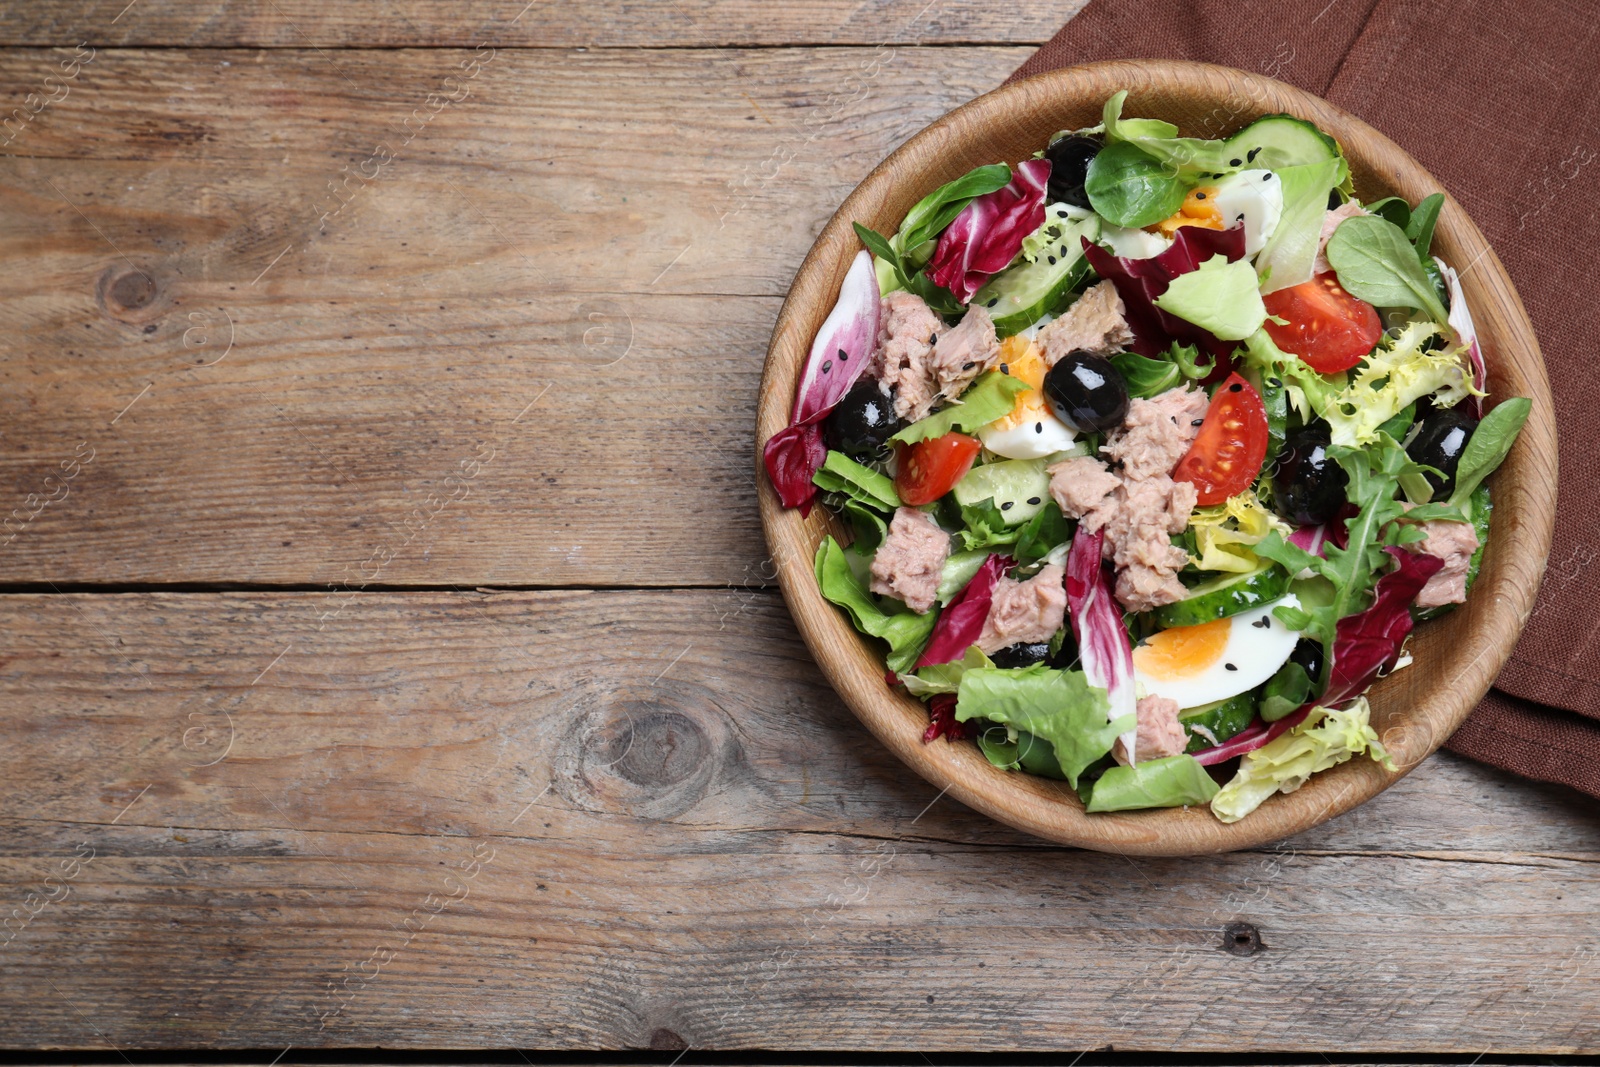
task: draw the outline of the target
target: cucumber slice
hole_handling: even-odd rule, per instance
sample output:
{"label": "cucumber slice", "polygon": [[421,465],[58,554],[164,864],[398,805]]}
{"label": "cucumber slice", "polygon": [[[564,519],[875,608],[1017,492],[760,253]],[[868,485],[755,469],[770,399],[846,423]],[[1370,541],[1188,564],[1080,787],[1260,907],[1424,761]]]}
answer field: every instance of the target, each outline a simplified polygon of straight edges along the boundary
{"label": "cucumber slice", "polygon": [[1242,574],[1225,574],[1194,587],[1185,599],[1154,609],[1155,620],[1163,629],[1203,624],[1258,607],[1284,596],[1288,589],[1289,575],[1282,567],[1273,564],[1258,570]]}
{"label": "cucumber slice", "polygon": [[1008,526],[1015,526],[1026,522],[1039,512],[1049,500],[1049,477],[1045,472],[1045,461],[1041,459],[1028,460],[1006,460],[975,467],[954,487],[953,495],[959,505],[971,507],[991,498]]}
{"label": "cucumber slice", "polygon": [[1336,140],[1316,127],[1313,123],[1285,114],[1263,116],[1225,140],[1230,153],[1227,167],[1234,170],[1252,167],[1269,169],[1318,163],[1341,157],[1342,153]]}
{"label": "cucumber slice", "polygon": [[1178,719],[1191,736],[1186,751],[1192,753],[1228,740],[1249,726],[1256,716],[1256,705],[1253,691],[1248,691],[1216,702],[1180,712]]}
{"label": "cucumber slice", "polygon": [[1027,329],[1045,315],[1061,310],[1071,292],[1088,276],[1090,270],[1079,236],[1098,237],[1098,219],[1091,217],[1083,220],[1062,220],[1061,235],[1052,248],[1044,249],[1033,263],[1019,258],[1014,264],[993,277],[972,299],[972,304],[985,307],[989,311],[999,338],[1006,338]]}

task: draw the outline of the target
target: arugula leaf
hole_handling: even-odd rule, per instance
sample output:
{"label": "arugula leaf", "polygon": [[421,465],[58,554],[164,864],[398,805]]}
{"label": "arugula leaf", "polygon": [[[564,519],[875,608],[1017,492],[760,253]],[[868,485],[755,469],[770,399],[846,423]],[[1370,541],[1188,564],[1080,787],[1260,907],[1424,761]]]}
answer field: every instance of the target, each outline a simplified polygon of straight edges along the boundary
{"label": "arugula leaf", "polygon": [[1258,277],[1251,263],[1243,259],[1231,261],[1219,254],[1199,264],[1198,268],[1173,278],[1165,291],[1153,301],[1156,307],[1204,329],[1221,340],[1242,340],[1261,328],[1266,319],[1266,312],[1258,286]]}
{"label": "arugula leaf", "polygon": [[845,551],[832,536],[827,536],[819,546],[815,561],[815,572],[820,590],[825,598],[847,611],[859,631],[884,640],[890,645],[886,663],[890,670],[902,672],[910,668],[934,627],[939,614],[936,609],[920,615],[910,611],[888,614],[881,608],[851,570]]}
{"label": "arugula leaf", "polygon": [[899,254],[890,241],[874,231],[867,228],[858,222],[853,222],[852,226],[858,238],[879,262],[888,264],[893,274],[897,289],[907,287],[908,280],[904,265]]}
{"label": "arugula leaf", "polygon": [[1069,522],[1053,499],[1024,524],[1020,528],[1012,554],[1019,564],[1026,566],[1043,558],[1056,547],[1066,543],[1069,538]]}
{"label": "arugula leaf", "polygon": [[[1277,609],[1280,619],[1320,641],[1326,651],[1335,649],[1338,620],[1364,610],[1375,583],[1391,562],[1383,549],[1414,538],[1417,528],[1394,522],[1408,513],[1405,504],[1394,496],[1401,476],[1421,469],[1392,438],[1382,434],[1375,443],[1365,448],[1330,446],[1327,453],[1345,470],[1349,480],[1347,497],[1360,511],[1347,522],[1347,542],[1344,548],[1325,542],[1322,556],[1316,556],[1288,542],[1275,528],[1254,549],[1258,556],[1283,564],[1293,575],[1307,569],[1329,581],[1333,591],[1328,603],[1304,605],[1288,619],[1283,608]],[[1333,667],[1334,655],[1328,654],[1317,689],[1325,692]]]}
{"label": "arugula leaf", "polygon": [[1037,664],[1024,669],[969,669],[963,674],[959,688],[956,719],[963,722],[980,717],[1028,731],[1051,745],[1065,778],[1076,787],[1080,773],[1108,752],[1119,734],[1135,728],[1135,716],[1127,715],[1108,723],[1109,702],[1103,690],[1090,685],[1082,671],[1059,671]]}
{"label": "arugula leaf", "polygon": [[1017,395],[1032,387],[1018,378],[993,370],[981,375],[954,401],[944,408],[906,427],[891,437],[891,441],[912,444],[957,430],[969,433],[1011,412]]}
{"label": "arugula leaf", "polygon": [[1482,481],[1499,466],[1508,453],[1531,411],[1531,400],[1527,398],[1510,398],[1500,403],[1486,414],[1472,434],[1458,462],[1455,487],[1448,503],[1458,506],[1465,504]]}
{"label": "arugula leaf", "polygon": [[1377,307],[1408,307],[1423,311],[1440,325],[1448,321],[1448,314],[1404,230],[1379,215],[1349,217],[1339,224],[1327,244],[1325,253],[1343,289]]}
{"label": "arugula leaf", "polygon": [[1085,806],[1088,813],[1208,804],[1220,789],[1204,767],[1190,755],[1180,755],[1144,761],[1130,766],[1115,766],[1108,769],[1092,786]]}
{"label": "arugula leaf", "polygon": [[992,497],[987,497],[973,505],[958,505],[963,529],[959,535],[964,550],[970,551],[1014,544],[1021,536],[1024,525],[1008,525],[1005,516],[995,504]]}
{"label": "arugula leaf", "polygon": [[890,512],[902,506],[892,480],[885,475],[863,465],[840,452],[829,450],[821,467],[813,476],[813,483],[823,491],[841,493],[859,504]]}
{"label": "arugula leaf", "polygon": [[1141,228],[1166,219],[1178,210],[1187,194],[1188,184],[1174,174],[1171,168],[1130,142],[1110,143],[1098,153],[1089,165],[1085,182],[1085,191],[1095,212],[1114,225],[1130,228]]}

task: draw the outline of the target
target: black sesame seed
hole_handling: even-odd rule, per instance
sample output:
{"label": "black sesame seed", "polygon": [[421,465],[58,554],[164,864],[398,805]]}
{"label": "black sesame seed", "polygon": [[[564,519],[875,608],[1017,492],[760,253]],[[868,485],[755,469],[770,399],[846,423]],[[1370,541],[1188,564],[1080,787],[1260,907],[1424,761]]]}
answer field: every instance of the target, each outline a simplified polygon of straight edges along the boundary
{"label": "black sesame seed", "polygon": [[1241,166],[1243,162],[1241,159],[1236,158],[1231,160],[1229,165],[1236,168]]}
{"label": "black sesame seed", "polygon": [[1235,382],[1229,386],[1229,392],[1241,392],[1243,387],[1241,383]]}
{"label": "black sesame seed", "polygon": [[1057,261],[1056,257],[1052,255],[1047,257],[1048,263],[1051,265],[1055,265]]}
{"label": "black sesame seed", "polygon": [[1236,216],[1236,221],[1244,221],[1245,216],[1242,212]]}
{"label": "black sesame seed", "polygon": [[825,360],[821,369],[822,373],[827,374],[831,369],[833,364],[831,360]]}
{"label": "black sesame seed", "polygon": [[1246,160],[1252,162],[1261,150],[1260,146],[1250,150],[1247,154]]}
{"label": "black sesame seed", "polygon": [[1231,671],[1237,671],[1238,667],[1231,663],[1225,663],[1224,665],[1226,670]]}
{"label": "black sesame seed", "polygon": [[1276,176],[1270,171],[1263,175],[1263,181],[1270,181]]}
{"label": "black sesame seed", "polygon": [[1251,624],[1257,628],[1271,628],[1271,616],[1263,616]]}
{"label": "black sesame seed", "polygon": [[930,335],[928,343],[931,346],[936,344],[938,336],[936,332]]}
{"label": "black sesame seed", "polygon": [[838,351],[838,356],[842,361],[848,359],[848,356],[845,350],[841,348]]}
{"label": "black sesame seed", "polygon": [[1036,433],[1042,434],[1043,430],[1042,421],[1038,421],[1040,422],[1036,422]]}
{"label": "black sesame seed", "polygon": [[1009,368],[1007,363],[1001,363],[999,368],[1003,375],[1009,375]]}
{"label": "black sesame seed", "polygon": [[1206,193],[1202,192],[1196,192],[1196,200],[1202,200],[1206,199]]}
{"label": "black sesame seed", "polygon": [[987,303],[986,307],[992,308],[997,305],[999,301],[998,297],[992,299]]}
{"label": "black sesame seed", "polygon": [[1033,507],[1041,503],[1041,498],[1036,496],[1028,498],[1027,503]]}
{"label": "black sesame seed", "polygon": [[1066,254],[1065,246],[1063,245],[1058,248],[1058,255],[1064,258]]}
{"label": "black sesame seed", "polygon": [[1010,510],[1014,505],[1014,501],[1008,501],[1001,504],[1001,510],[1004,511]]}
{"label": "black sesame seed", "polygon": [[1191,427],[1197,427],[1203,425],[1204,419],[1202,418],[1196,418],[1191,421]]}
{"label": "black sesame seed", "polygon": [[969,370],[976,366],[976,363],[973,361],[966,361],[962,366],[963,371]]}

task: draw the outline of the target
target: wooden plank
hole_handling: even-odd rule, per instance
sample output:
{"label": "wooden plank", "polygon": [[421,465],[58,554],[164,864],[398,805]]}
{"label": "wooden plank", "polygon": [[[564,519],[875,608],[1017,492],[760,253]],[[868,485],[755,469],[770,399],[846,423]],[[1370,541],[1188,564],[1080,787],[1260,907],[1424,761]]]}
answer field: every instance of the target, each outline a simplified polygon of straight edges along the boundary
{"label": "wooden plank", "polygon": [[[315,593],[0,597],[8,660],[0,666],[1,868],[14,917],[0,992],[15,1044],[83,1045],[86,1018],[117,1047],[504,1044],[562,1047],[887,1047],[1228,1049],[1563,1053],[1595,1048],[1600,975],[1600,831],[1594,803],[1437,757],[1373,803],[1274,850],[1198,860],[1131,860],[1040,845],[954,805],[885,756],[822,683],[771,592],[573,592],[356,595],[336,606]],[[1224,926],[1252,922],[1268,948],[1247,958],[1222,951]]]}
{"label": "wooden plank", "polygon": [[[1025,49],[901,49],[854,89],[842,88],[875,53],[856,49],[663,52],[647,67],[620,53],[502,52],[469,83],[466,96],[420,126],[406,124],[425,97],[458,70],[456,52],[263,52],[101,52],[82,66],[69,94],[20,129],[0,175],[0,255],[13,286],[4,302],[19,330],[0,346],[0,480],[8,515],[0,581],[125,583],[744,584],[760,566],[750,443],[757,377],[779,298],[822,222],[860,177],[915,128],[1002,79]],[[0,53],[0,83],[20,97],[57,61],[49,52]]]}
{"label": "wooden plank", "polygon": [[519,48],[736,46],[890,44],[1043,43],[1083,7],[1085,0],[1059,0],[1021,5],[997,5],[977,0],[819,0],[804,4],[753,4],[724,0],[672,0],[671,4],[607,0],[585,4],[507,2],[489,5],[430,0],[328,4],[302,0],[281,0],[265,5],[219,5],[203,8],[176,0],[140,0],[126,9],[89,0],[63,0],[57,3],[0,10],[0,45],[173,46],[191,47],[338,48],[434,46],[474,47],[485,41]]}

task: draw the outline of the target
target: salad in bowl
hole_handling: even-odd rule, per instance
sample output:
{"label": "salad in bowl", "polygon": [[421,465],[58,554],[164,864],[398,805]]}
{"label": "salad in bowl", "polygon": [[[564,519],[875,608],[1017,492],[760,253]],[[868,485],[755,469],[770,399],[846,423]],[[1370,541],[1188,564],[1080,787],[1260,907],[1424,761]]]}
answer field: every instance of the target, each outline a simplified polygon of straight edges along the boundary
{"label": "salad in bowl", "polygon": [[1486,479],[1506,456],[1531,409],[1525,397],[1486,405],[1486,371],[1458,273],[1430,250],[1443,196],[1358,201],[1339,142],[1302,118],[1270,114],[1219,140],[1186,137],[1164,120],[1124,117],[1125,91],[1106,99],[1100,124],[1056,133],[1029,158],[983,165],[923,196],[889,234],[855,225],[862,246],[810,348],[788,421],[762,448],[767,477],[785,508],[828,507],[850,534],[822,538],[813,563],[819,591],[885,650],[885,682],[927,703],[926,743],[973,743],[996,768],[1067,781],[1090,813],[1199,805],[1229,823],[1347,759],[1390,760],[1371,721],[1366,692],[1379,676],[1406,666],[1413,624],[1465,603],[1480,565],[1494,505]]}

